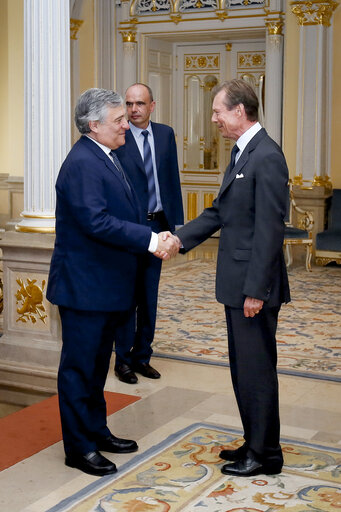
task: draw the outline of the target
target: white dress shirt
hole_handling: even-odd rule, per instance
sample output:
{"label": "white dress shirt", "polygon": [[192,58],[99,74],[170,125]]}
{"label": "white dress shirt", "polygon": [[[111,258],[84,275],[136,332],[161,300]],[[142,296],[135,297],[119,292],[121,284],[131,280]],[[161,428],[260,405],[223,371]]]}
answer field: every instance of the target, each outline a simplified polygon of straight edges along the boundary
{"label": "white dress shirt", "polygon": [[239,149],[238,153],[236,155],[235,160],[235,164],[236,164],[242,153],[247,145],[250,141],[256,134],[260,129],[261,131],[262,127],[259,122],[256,122],[255,124],[250,127],[247,131],[242,134],[236,142],[237,145]]}

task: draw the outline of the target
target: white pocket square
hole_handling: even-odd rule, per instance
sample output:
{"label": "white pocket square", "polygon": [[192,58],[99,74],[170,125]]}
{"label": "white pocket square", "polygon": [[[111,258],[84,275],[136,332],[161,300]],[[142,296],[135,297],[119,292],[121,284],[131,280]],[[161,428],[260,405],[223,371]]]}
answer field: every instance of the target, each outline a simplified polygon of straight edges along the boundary
{"label": "white pocket square", "polygon": [[240,178],[244,178],[244,177],[243,173],[238,174],[236,175],[236,179]]}

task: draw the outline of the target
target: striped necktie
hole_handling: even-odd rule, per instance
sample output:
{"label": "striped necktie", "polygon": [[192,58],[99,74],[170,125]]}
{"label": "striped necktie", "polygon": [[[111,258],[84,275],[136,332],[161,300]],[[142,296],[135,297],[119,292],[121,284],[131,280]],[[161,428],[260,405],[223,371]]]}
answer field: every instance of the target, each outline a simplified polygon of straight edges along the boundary
{"label": "striped necktie", "polygon": [[148,139],[149,131],[145,130],[141,132],[144,137],[143,153],[144,155],[144,165],[147,178],[148,186],[148,212],[154,212],[156,208],[157,204],[156,191],[155,184],[153,167],[152,156],[150,145]]}
{"label": "striped necktie", "polygon": [[118,158],[116,154],[112,149],[109,153],[113,160],[113,162],[117,170],[126,184],[129,190],[131,190],[130,186],[127,180],[126,176]]}

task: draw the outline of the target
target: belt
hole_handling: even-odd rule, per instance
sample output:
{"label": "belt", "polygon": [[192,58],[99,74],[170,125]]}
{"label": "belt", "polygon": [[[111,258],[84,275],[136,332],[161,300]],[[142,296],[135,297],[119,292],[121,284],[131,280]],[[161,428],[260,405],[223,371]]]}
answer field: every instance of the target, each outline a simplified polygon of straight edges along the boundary
{"label": "belt", "polygon": [[150,221],[161,219],[164,219],[164,213],[163,211],[159,211],[157,212],[148,212],[147,215],[147,220]]}

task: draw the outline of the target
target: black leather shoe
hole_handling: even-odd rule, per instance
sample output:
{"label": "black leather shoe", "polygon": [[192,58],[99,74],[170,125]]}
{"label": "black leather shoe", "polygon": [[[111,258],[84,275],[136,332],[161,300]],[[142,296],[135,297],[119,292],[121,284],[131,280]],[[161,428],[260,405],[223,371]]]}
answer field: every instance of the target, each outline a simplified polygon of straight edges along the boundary
{"label": "black leather shoe", "polygon": [[243,459],[246,455],[247,450],[247,446],[244,442],[244,444],[238,448],[234,450],[230,450],[226,449],[221,451],[219,455],[220,458],[229,461],[237,461]]}
{"label": "black leather shoe", "polygon": [[132,368],[135,372],[139,373],[145,377],[153,379],[159,379],[161,376],[159,372],[155,369],[148,363],[135,363],[132,367]]}
{"label": "black leather shoe", "polygon": [[138,378],[129,366],[125,364],[122,364],[114,367],[115,374],[119,379],[121,381],[130,384],[134,384],[138,382]]}
{"label": "black leather shoe", "polygon": [[104,457],[97,451],[93,451],[83,455],[70,455],[66,456],[65,460],[65,464],[70,467],[76,468],[88,474],[99,476],[103,476],[112,474],[117,471],[116,465],[109,460]]}
{"label": "black leather shoe", "polygon": [[269,475],[276,474],[280,473],[282,468],[280,465],[261,463],[256,460],[252,457],[247,454],[244,458],[238,461],[231,464],[226,464],[221,468],[221,472],[226,475],[241,476],[245,476],[245,477],[258,475],[261,474]]}
{"label": "black leather shoe", "polygon": [[97,442],[97,446],[98,450],[103,451],[114,453],[130,453],[134,452],[138,450],[138,446],[136,442],[132,440],[128,440],[119,438],[111,434],[109,437],[102,439]]}

